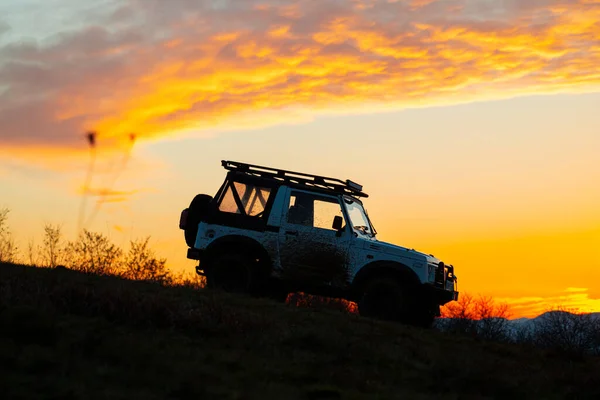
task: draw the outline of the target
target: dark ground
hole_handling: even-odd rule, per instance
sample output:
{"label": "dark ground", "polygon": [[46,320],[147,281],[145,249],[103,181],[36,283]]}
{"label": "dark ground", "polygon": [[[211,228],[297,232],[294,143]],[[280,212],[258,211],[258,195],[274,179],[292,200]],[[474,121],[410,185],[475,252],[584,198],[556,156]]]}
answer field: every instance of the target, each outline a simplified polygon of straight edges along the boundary
{"label": "dark ground", "polygon": [[570,359],[559,354],[513,345],[479,342],[472,339],[370,320],[333,310],[315,310],[182,287],[173,288],[109,277],[88,276],[76,272],[0,264],[0,398],[7,399],[263,399],[558,399],[600,398],[600,362],[598,358]]}

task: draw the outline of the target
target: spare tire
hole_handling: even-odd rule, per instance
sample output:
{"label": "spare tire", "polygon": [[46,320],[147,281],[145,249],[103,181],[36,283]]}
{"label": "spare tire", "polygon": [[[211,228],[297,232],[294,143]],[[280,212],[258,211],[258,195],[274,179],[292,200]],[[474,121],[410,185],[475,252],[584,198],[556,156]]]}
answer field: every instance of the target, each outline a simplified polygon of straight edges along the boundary
{"label": "spare tire", "polygon": [[195,196],[190,204],[184,230],[185,238],[187,245],[191,248],[193,248],[195,244],[197,234],[198,226],[204,216],[208,213],[213,197],[205,194],[200,194]]}

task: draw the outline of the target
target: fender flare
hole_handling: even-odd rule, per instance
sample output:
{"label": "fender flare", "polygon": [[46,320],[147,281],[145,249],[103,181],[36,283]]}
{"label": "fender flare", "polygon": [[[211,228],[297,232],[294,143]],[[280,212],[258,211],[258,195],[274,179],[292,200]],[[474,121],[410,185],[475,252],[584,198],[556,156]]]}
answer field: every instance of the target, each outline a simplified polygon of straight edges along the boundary
{"label": "fender flare", "polygon": [[267,276],[271,273],[272,265],[271,257],[263,245],[256,240],[246,236],[233,234],[220,237],[209,244],[204,252],[203,261],[209,264],[212,258],[223,252],[234,251],[238,251],[256,257],[253,261],[256,262],[262,275],[263,273]]}
{"label": "fender flare", "polygon": [[395,277],[401,282],[405,282],[413,286],[419,286],[421,282],[417,274],[405,264],[395,261],[380,260],[369,263],[361,268],[354,278],[351,284],[351,291],[356,296],[360,296],[360,295],[365,284],[372,278],[383,275]]}

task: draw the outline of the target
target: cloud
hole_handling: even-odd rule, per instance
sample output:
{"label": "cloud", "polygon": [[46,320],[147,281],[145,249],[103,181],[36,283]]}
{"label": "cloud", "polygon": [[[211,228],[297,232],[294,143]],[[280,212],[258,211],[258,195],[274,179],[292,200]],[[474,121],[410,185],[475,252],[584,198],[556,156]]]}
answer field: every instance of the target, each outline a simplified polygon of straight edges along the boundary
{"label": "cloud", "polygon": [[115,197],[112,197],[100,199],[97,202],[98,205],[112,203],[123,203],[128,201],[130,197],[124,196],[119,196]]}
{"label": "cloud", "polygon": [[5,34],[9,32],[11,28],[10,25],[2,20],[0,20],[0,37]]}
{"label": "cloud", "polygon": [[533,1],[427,0],[277,1],[118,0],[111,6],[82,16],[87,26],[55,34],[42,41],[14,41],[0,47],[0,147],[7,149],[48,148],[84,148],[81,136],[86,129],[97,129],[105,146],[124,144],[132,130],[144,139],[203,132],[208,129],[266,125],[333,112],[360,112],[496,98],[522,94],[599,90],[600,79],[600,0],[539,0]]}
{"label": "cloud", "polygon": [[98,199],[96,201],[97,207],[104,204],[113,203],[120,203],[127,202],[133,196],[141,192],[141,190],[116,190],[109,188],[85,188],[83,187],[79,189],[79,194],[84,194],[92,197],[96,197]]}
{"label": "cloud", "polygon": [[501,298],[495,299],[499,302],[508,304],[515,317],[534,317],[547,311],[561,307],[577,310],[584,312],[600,312],[600,298],[595,298],[591,296],[588,288],[567,288],[563,293],[559,293],[553,296],[543,297],[537,297]]}
{"label": "cloud", "polygon": [[119,190],[115,190],[107,188],[88,188],[87,190],[83,189],[81,191],[82,194],[86,194],[91,196],[106,197],[120,197],[129,196],[137,193],[138,191],[134,190],[128,191]]}
{"label": "cloud", "polygon": [[570,287],[566,289],[566,292],[575,293],[582,292],[586,292],[589,290],[586,288],[580,288]]}
{"label": "cloud", "polygon": [[126,228],[120,225],[113,225],[113,229],[117,231],[118,232],[122,233],[126,231],[125,230]]}

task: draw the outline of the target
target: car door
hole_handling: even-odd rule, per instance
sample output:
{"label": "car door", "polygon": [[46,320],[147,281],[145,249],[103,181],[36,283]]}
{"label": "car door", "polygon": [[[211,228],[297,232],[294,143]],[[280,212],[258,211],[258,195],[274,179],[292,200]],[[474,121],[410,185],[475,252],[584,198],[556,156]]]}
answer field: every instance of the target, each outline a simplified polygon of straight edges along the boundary
{"label": "car door", "polygon": [[[351,234],[351,230],[347,228],[346,219],[342,206],[338,197],[314,193],[306,191],[288,188],[288,193],[283,211],[281,227],[279,235],[279,244],[282,278],[315,285],[346,286],[349,281],[348,257]],[[333,229],[334,218],[337,216],[342,218],[342,230]]]}

